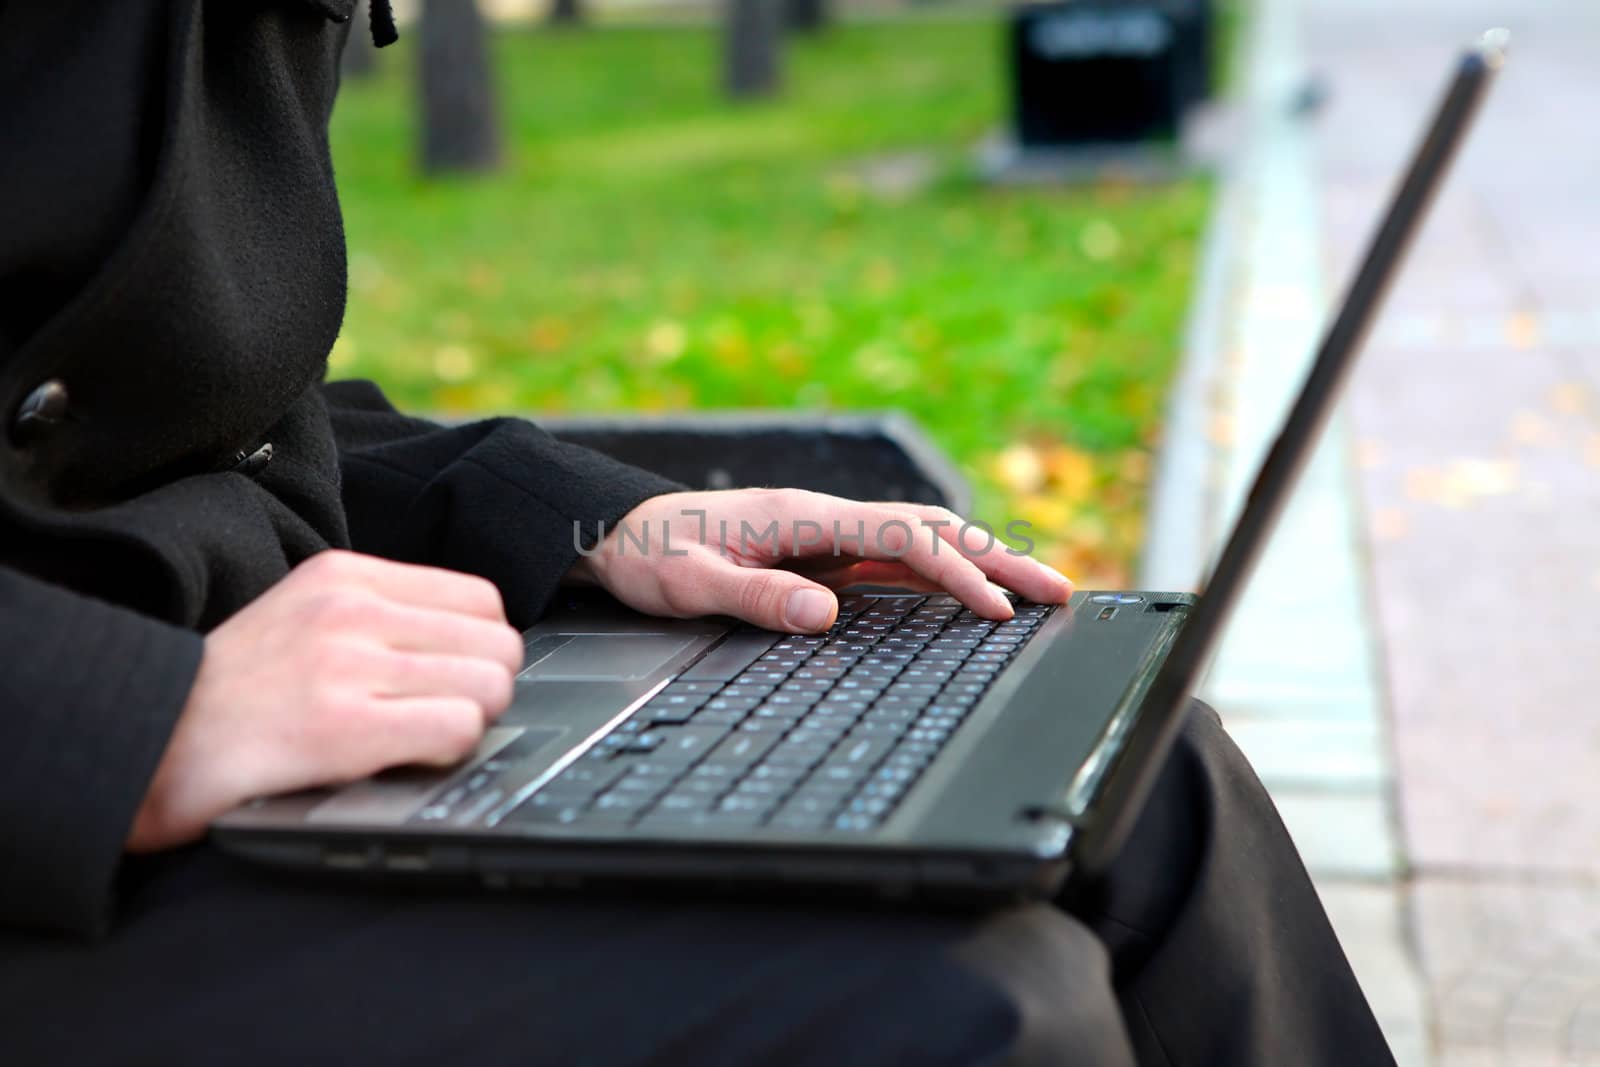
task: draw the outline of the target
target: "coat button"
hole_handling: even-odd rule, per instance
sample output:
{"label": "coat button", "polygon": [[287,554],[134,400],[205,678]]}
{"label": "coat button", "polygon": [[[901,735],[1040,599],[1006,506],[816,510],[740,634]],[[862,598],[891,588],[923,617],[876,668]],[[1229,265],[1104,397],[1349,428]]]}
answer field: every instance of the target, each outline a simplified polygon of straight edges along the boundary
{"label": "coat button", "polygon": [[261,473],[270,462],[273,456],[273,446],[269,441],[251,453],[239,453],[233,471],[249,477],[253,477]]}
{"label": "coat button", "polygon": [[69,398],[65,385],[59,380],[53,379],[42,383],[26,396],[17,410],[11,426],[13,440],[20,445],[36,440],[49,430],[63,422],[66,416]]}

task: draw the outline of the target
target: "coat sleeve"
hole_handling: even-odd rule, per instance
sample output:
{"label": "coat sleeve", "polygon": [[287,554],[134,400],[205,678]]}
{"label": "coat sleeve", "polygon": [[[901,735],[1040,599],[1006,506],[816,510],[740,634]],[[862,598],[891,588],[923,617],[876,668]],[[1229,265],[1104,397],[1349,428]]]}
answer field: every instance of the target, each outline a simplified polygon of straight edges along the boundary
{"label": "coat sleeve", "polygon": [[94,934],[106,932],[112,919],[113,886],[127,835],[199,669],[204,644],[200,635],[0,567],[0,772],[0,924]]}
{"label": "coat sleeve", "polygon": [[354,549],[393,559],[439,566],[483,576],[500,586],[511,623],[526,627],[542,613],[581,548],[593,547],[602,523],[608,528],[647,498],[684,489],[682,485],[582,447],[560,441],[527,421],[508,418],[448,427],[402,415],[370,381],[340,381],[323,387],[340,452],[342,492]]}

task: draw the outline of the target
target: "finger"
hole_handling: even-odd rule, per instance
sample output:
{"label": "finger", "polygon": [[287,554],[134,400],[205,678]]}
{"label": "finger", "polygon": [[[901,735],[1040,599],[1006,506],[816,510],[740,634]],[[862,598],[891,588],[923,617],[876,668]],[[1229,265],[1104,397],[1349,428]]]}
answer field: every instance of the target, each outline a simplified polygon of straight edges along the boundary
{"label": "finger", "polygon": [[524,645],[521,635],[509,625],[476,616],[385,601],[375,610],[374,634],[393,650],[433,654],[485,658],[501,664],[514,673],[520,669],[524,655]]}
{"label": "finger", "polygon": [[838,590],[858,585],[888,586],[926,593],[942,592],[941,588],[921,577],[903,565],[895,562],[865,561],[853,561],[841,567],[832,567],[813,570],[799,567],[799,572],[815,581],[832,589]]}
{"label": "finger", "polygon": [[504,664],[480,657],[409,652],[391,650],[380,658],[373,695],[384,697],[465,698],[479,708],[480,721],[491,721],[509,706],[514,689],[514,672]]}
{"label": "finger", "polygon": [[[990,584],[986,575],[975,563],[950,546],[913,513],[819,494],[800,494],[793,498],[793,512],[781,524],[790,540],[788,551],[797,557],[848,554],[876,560],[897,561],[954,596],[979,615],[993,619],[1009,619],[1013,613],[1010,602]],[[806,512],[827,516],[824,522],[810,519]]]}
{"label": "finger", "polygon": [[837,617],[838,601],[830,589],[790,570],[760,567],[746,567],[708,552],[696,559],[694,569],[664,579],[674,585],[662,593],[674,610],[684,615],[727,614],[767,629],[796,633],[815,633],[827,630]]}
{"label": "finger", "polygon": [[319,553],[298,568],[303,580],[313,585],[345,581],[368,588],[392,600],[502,622],[506,621],[503,601],[496,585],[480,577],[440,568],[402,563],[358,553],[335,550]]}
{"label": "finger", "polygon": [[942,539],[975,563],[991,581],[1032,601],[1040,603],[1064,603],[1070,596],[1074,583],[1053,568],[1024,554],[1016,554],[985,528],[968,522],[947,509],[923,505],[886,505],[908,511],[937,531]]}
{"label": "finger", "polygon": [[483,737],[485,726],[481,709],[474,701],[458,697],[435,697],[380,699],[377,710],[387,728],[375,731],[370,754],[372,765],[363,773],[370,774],[388,767],[410,764],[450,766],[469,757]]}

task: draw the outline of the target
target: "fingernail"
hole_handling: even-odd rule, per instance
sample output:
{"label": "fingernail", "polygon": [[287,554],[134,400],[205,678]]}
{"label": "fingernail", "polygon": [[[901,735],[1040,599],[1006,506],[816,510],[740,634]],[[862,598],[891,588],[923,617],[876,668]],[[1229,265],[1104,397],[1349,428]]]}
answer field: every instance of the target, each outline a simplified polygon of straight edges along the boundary
{"label": "fingernail", "polygon": [[992,606],[994,611],[1006,619],[1012,618],[1015,613],[1010,600],[1003,589],[993,583],[989,583],[988,588]]}
{"label": "fingernail", "polygon": [[829,624],[834,613],[834,599],[831,594],[817,589],[803,588],[792,593],[788,599],[785,612],[785,622],[791,629],[814,632],[825,629]]}

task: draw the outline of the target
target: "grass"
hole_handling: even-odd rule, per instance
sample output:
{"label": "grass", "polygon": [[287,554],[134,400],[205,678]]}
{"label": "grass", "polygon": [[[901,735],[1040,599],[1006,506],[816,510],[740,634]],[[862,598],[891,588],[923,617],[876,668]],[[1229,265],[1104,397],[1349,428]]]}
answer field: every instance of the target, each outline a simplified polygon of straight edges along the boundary
{"label": "grass", "polygon": [[1166,384],[1173,369],[1208,195],[1203,183],[1005,191],[982,186],[972,174],[972,145],[1004,122],[999,22],[944,19],[850,24],[789,44],[784,92],[774,101],[734,106],[717,92],[717,35],[700,27],[618,27],[576,32],[500,31],[494,45],[510,157],[503,172],[488,178],[425,182],[415,173],[411,62],[405,42],[385,53],[378,77],[346,85],[333,120],[334,153],[351,245],[351,304],[333,373],[377,378],[403,406],[452,412],[777,407],[909,410],[974,478],[984,519],[1031,521],[1049,559],[1080,580],[1121,581],[1140,540],[1144,490]]}

